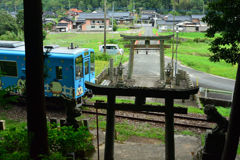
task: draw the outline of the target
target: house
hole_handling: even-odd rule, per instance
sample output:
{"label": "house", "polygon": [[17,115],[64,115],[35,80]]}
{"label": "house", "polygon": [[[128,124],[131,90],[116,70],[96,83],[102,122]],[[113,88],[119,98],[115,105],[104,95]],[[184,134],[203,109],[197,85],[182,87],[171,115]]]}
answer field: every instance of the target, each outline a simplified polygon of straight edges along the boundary
{"label": "house", "polygon": [[151,14],[152,15],[156,13],[156,11],[154,10],[145,10],[141,11],[141,14]]}
{"label": "house", "polygon": [[51,29],[55,29],[56,27],[56,22],[51,18],[43,18],[42,21],[43,25],[45,25],[49,23],[52,23],[53,24]]}
{"label": "house", "polygon": [[158,29],[164,30],[173,29],[173,23],[175,20],[174,26],[175,31],[177,29],[180,31],[190,32],[201,31],[207,31],[205,30],[209,27],[203,22],[202,21],[203,15],[199,15],[183,16],[175,16],[175,18],[174,20],[174,16],[170,15],[168,15],[168,16],[161,20],[157,20]]}
{"label": "house", "polygon": [[196,23],[196,30],[201,31],[206,31],[208,29],[208,25],[202,21],[202,18],[206,16],[204,15],[191,15],[192,17],[192,21]]}
{"label": "house", "polygon": [[[169,16],[165,19],[159,20],[157,20],[158,29],[165,30],[171,29],[172,31],[173,27],[173,23],[175,27],[174,26],[175,31],[176,29],[181,30],[183,30],[185,25],[195,23],[191,21],[193,20],[192,19],[191,16],[175,16],[175,19],[174,16],[168,15]],[[189,26],[190,28],[190,25]]]}
{"label": "house", "polygon": [[133,19],[134,21],[134,16],[132,16],[130,12],[116,12],[108,11],[108,13],[107,13],[110,18],[112,18],[113,15],[113,20],[114,18],[117,22],[119,24],[132,23]]}
{"label": "house", "polygon": [[[83,31],[104,31],[104,14],[102,13],[81,13],[76,19],[76,25],[77,29],[79,29]],[[106,15],[106,30],[110,29],[109,28],[109,17],[110,16]]]}
{"label": "house", "polygon": [[93,13],[99,13],[104,14],[104,11],[102,9],[98,9],[98,10],[93,11]]}
{"label": "house", "polygon": [[76,16],[83,12],[82,10],[78,10],[77,8],[72,8],[74,9],[69,9],[71,10],[64,14],[72,16]]}
{"label": "house", "polygon": [[148,14],[145,15],[145,14],[141,16],[142,17],[138,19],[137,22],[138,23],[149,23],[150,19],[151,19],[152,15]]}
{"label": "house", "polygon": [[58,14],[56,14],[52,11],[44,11],[43,13],[43,17],[48,18],[57,18],[58,16]]}
{"label": "house", "polygon": [[152,23],[152,26],[154,26],[155,20],[155,18],[161,18],[161,16],[154,10],[144,10],[146,11],[141,11],[141,18],[139,18],[137,22],[140,23]]}
{"label": "house", "polygon": [[66,32],[74,28],[73,27],[74,22],[71,18],[67,17],[62,17],[59,21],[56,27],[57,31],[65,31]]}

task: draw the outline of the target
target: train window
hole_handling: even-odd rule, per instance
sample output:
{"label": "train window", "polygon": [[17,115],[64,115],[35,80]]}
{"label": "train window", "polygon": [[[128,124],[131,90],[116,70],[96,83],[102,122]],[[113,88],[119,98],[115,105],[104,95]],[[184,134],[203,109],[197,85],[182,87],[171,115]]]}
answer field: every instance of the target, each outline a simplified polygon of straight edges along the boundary
{"label": "train window", "polygon": [[12,61],[0,61],[0,70],[3,74],[5,76],[17,77],[17,63]]}
{"label": "train window", "polygon": [[58,79],[62,79],[62,67],[60,66],[56,66],[56,78]]}
{"label": "train window", "polygon": [[90,52],[90,57],[91,65],[90,63],[91,69],[91,73],[95,71],[95,57],[94,52]]}
{"label": "train window", "polygon": [[89,53],[88,52],[84,52],[84,56],[87,56]]}
{"label": "train window", "polygon": [[75,59],[75,65],[76,79],[79,79],[83,77],[83,58],[81,54],[80,56]]}
{"label": "train window", "polygon": [[85,61],[84,66],[85,64],[85,75],[89,74],[89,61]]}

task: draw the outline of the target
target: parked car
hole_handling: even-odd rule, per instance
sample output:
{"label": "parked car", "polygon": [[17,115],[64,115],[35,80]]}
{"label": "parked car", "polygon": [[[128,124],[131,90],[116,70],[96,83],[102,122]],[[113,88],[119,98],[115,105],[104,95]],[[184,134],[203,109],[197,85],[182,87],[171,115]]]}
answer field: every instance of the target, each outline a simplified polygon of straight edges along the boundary
{"label": "parked car", "polygon": [[[107,53],[112,55],[119,54],[123,55],[124,54],[124,50],[120,48],[117,44],[106,44],[106,51]],[[104,51],[104,45],[99,45],[99,50],[102,54]]]}

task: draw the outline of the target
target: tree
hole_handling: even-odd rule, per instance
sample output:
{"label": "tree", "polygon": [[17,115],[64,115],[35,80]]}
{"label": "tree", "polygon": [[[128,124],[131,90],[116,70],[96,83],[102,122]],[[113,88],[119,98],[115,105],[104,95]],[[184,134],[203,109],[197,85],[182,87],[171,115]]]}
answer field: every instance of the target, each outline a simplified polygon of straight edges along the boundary
{"label": "tree", "polygon": [[14,32],[17,36],[18,29],[16,21],[12,16],[5,11],[3,10],[1,10],[0,13],[1,20],[0,23],[0,35],[6,34],[4,33],[7,31]]}
{"label": "tree", "polygon": [[78,8],[84,11],[86,10],[86,4],[85,6],[84,1],[80,1],[78,5]]}
{"label": "tree", "polygon": [[23,31],[24,29],[24,10],[19,10],[18,12],[16,22],[17,20],[18,27],[22,29]]}
{"label": "tree", "polygon": [[[239,63],[239,56],[240,30],[239,25],[240,27],[240,16],[239,18],[240,12],[239,8],[240,6],[240,0],[221,0],[217,1],[209,2],[208,9],[209,11],[203,20],[203,21],[207,23],[210,27],[207,31],[206,37],[214,37],[215,33],[219,32],[221,36],[214,39],[210,45],[211,45],[209,50],[215,54],[209,58],[211,61],[218,62],[223,59],[228,63],[234,64]],[[235,160],[237,150],[239,141],[240,129],[240,102],[239,98],[240,92],[240,68],[238,64],[238,68],[235,85],[231,111],[230,115],[228,131],[227,138],[225,145],[224,151],[222,156],[222,160]]]}
{"label": "tree", "polygon": [[[36,160],[43,159],[39,155],[49,156],[49,152],[47,135],[46,107],[45,109],[44,83],[44,60],[43,51],[42,14],[42,0],[36,0],[34,1],[30,0],[24,0],[24,20],[25,40],[26,76],[26,89],[27,111],[27,116],[28,134],[30,149],[29,147],[30,158]],[[37,92],[34,91],[36,88]]]}

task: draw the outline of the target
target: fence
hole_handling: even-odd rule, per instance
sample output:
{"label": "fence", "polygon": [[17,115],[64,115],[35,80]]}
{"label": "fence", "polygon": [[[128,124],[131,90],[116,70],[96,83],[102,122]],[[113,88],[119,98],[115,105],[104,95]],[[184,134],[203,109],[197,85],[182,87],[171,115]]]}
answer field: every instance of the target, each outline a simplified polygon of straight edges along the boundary
{"label": "fence", "polygon": [[199,91],[202,92],[206,93],[205,94],[204,97],[207,98],[207,93],[211,93],[222,94],[231,95],[231,102],[233,99],[233,91],[222,90],[212,89],[201,87],[200,87]]}
{"label": "fence", "polygon": [[[73,95],[72,90],[73,92],[73,88],[71,86],[70,88],[65,85],[63,86],[62,87],[62,93],[68,96],[72,96]],[[44,86],[45,87],[46,87],[45,91],[44,89],[45,93],[49,93],[50,92],[49,85],[47,82]],[[47,96],[46,94],[45,96]]]}

